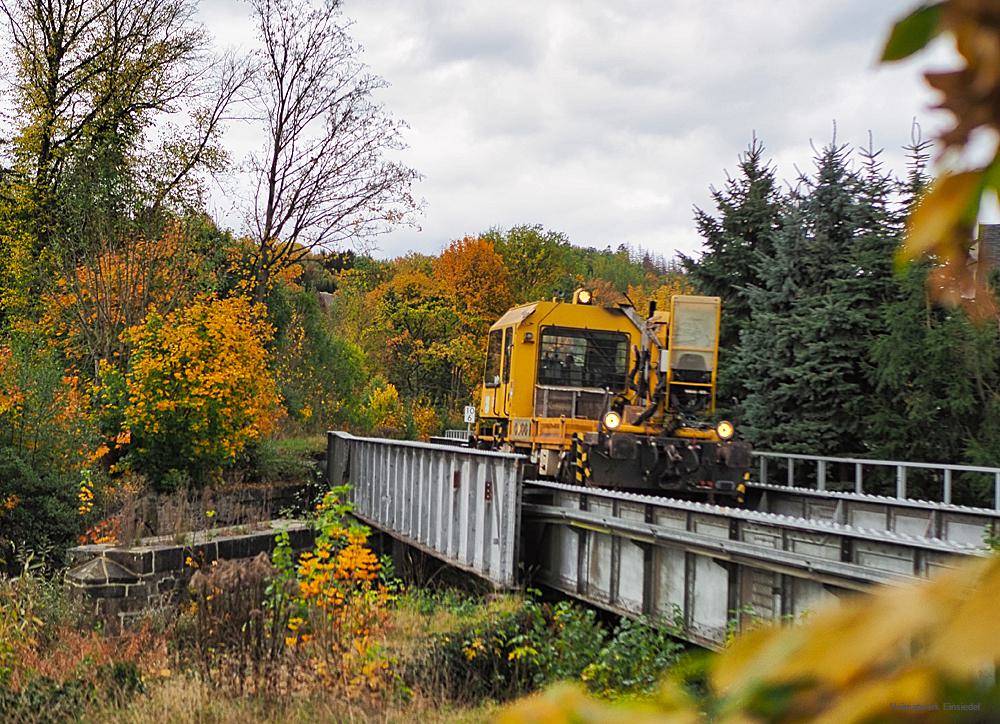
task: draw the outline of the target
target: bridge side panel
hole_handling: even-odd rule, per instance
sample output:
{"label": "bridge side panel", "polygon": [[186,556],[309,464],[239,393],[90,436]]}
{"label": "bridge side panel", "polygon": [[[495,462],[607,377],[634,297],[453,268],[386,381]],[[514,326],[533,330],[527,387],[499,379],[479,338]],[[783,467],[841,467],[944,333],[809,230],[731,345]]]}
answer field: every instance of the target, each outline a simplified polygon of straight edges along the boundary
{"label": "bridge side panel", "polygon": [[478,575],[499,587],[510,588],[517,586],[522,456],[406,441],[356,437],[347,433],[333,431],[328,434],[328,472],[330,485],[348,484],[355,515],[368,524],[449,564]]}

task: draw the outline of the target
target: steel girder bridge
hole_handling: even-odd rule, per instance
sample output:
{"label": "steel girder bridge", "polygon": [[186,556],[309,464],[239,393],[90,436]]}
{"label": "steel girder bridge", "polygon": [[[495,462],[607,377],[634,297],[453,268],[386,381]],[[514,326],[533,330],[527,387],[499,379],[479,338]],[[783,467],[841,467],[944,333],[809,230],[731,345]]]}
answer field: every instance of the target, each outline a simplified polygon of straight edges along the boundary
{"label": "steel girder bridge", "polygon": [[[617,613],[677,624],[687,641],[713,648],[723,644],[729,632],[758,619],[796,618],[827,600],[853,595],[873,585],[926,578],[968,556],[987,555],[986,537],[1000,535],[1000,468],[761,453],[746,507],[740,508],[523,478],[525,458],[517,455],[439,444],[357,437],[334,431],[328,437],[327,473],[331,484],[350,484],[355,516],[373,528],[505,590],[542,583],[567,595]],[[961,504],[974,493],[993,502],[992,508]]]}

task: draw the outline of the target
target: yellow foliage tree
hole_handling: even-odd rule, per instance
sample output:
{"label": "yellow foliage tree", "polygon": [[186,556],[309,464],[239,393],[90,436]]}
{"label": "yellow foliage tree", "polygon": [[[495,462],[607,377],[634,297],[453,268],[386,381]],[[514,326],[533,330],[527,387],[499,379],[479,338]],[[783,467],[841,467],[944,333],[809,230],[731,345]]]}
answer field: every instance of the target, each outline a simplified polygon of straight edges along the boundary
{"label": "yellow foliage tree", "polygon": [[200,295],[189,305],[162,316],[153,311],[143,324],[132,328],[127,335],[134,349],[127,378],[128,400],[124,418],[131,433],[132,455],[142,471],[160,476],[175,468],[199,476],[232,461],[247,445],[272,430],[280,414],[280,398],[270,369],[265,343],[273,335],[263,307],[242,297],[219,299],[210,295]]}
{"label": "yellow foliage tree", "polygon": [[681,274],[675,274],[665,277],[661,282],[649,287],[629,285],[628,292],[629,297],[635,305],[636,309],[642,314],[646,313],[650,301],[656,301],[658,310],[669,311],[671,298],[676,295],[686,295],[695,294],[695,289],[686,276]]}
{"label": "yellow foliage tree", "polygon": [[417,437],[422,440],[428,440],[430,436],[438,432],[441,426],[439,417],[435,409],[426,399],[419,400],[413,405],[412,414],[413,426]]}
{"label": "yellow foliage tree", "polygon": [[367,407],[367,413],[371,426],[377,430],[390,431],[400,431],[404,425],[403,415],[404,411],[397,389],[393,384],[389,383],[384,386],[374,388],[370,394]]}

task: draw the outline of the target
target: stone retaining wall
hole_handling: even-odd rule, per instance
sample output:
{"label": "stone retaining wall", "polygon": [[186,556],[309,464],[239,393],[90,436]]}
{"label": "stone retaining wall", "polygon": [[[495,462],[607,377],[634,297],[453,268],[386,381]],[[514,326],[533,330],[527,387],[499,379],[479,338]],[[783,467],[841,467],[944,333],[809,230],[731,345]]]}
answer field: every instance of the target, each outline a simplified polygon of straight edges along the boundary
{"label": "stone retaining wall", "polygon": [[70,567],[65,576],[65,582],[72,596],[84,602],[91,617],[111,628],[121,628],[149,612],[170,610],[183,599],[190,579],[196,569],[191,562],[203,567],[217,560],[249,559],[274,550],[276,532],[287,529],[293,549],[302,550],[312,545],[314,532],[306,522],[289,520],[276,520],[255,525],[203,531],[190,534],[143,539],[137,545],[120,547],[112,544],[91,544],[70,549],[68,556]]}

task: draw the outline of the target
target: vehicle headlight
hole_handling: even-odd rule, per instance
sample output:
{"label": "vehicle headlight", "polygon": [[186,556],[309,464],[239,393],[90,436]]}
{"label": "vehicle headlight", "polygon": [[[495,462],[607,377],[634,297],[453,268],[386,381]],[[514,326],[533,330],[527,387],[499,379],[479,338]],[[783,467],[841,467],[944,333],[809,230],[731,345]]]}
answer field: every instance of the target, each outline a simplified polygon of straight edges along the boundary
{"label": "vehicle headlight", "polygon": [[733,438],[735,431],[734,425],[730,421],[722,420],[716,426],[716,432],[720,439],[725,441]]}
{"label": "vehicle headlight", "polygon": [[612,410],[612,411],[607,412],[603,419],[604,425],[608,430],[615,430],[621,425],[621,415],[617,412]]}
{"label": "vehicle headlight", "polygon": [[577,300],[579,304],[590,304],[592,300],[592,294],[589,290],[585,289],[579,289],[577,296]]}

